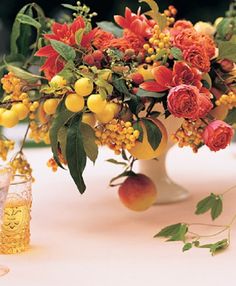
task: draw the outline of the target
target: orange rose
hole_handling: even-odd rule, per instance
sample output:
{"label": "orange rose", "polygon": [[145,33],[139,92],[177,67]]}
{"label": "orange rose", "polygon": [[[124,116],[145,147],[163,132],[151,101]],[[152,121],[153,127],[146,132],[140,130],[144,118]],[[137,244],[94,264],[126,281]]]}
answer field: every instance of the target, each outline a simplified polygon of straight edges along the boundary
{"label": "orange rose", "polygon": [[208,56],[205,50],[201,46],[197,45],[192,45],[183,51],[183,55],[184,59],[194,67],[205,73],[209,72],[210,68],[210,61]]}

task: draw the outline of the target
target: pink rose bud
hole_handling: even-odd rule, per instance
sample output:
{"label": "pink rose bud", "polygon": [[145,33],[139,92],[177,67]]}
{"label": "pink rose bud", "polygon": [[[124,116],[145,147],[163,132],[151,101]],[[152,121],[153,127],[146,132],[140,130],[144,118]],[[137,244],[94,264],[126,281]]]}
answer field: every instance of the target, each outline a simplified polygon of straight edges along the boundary
{"label": "pink rose bud", "polygon": [[234,134],[234,131],[232,127],[223,121],[219,120],[217,120],[212,122],[204,129],[203,136],[204,143],[208,146],[211,151],[218,151],[218,150],[226,148],[229,144]]}

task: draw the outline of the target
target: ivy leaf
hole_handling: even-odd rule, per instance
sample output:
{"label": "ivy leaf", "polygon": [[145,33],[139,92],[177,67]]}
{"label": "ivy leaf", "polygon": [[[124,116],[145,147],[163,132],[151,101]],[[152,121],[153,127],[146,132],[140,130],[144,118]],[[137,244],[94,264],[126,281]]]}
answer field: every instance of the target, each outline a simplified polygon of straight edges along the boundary
{"label": "ivy leaf", "polygon": [[96,143],[95,142],[96,138],[94,129],[89,125],[82,122],[80,124],[80,131],[82,136],[83,142],[83,146],[86,154],[90,160],[91,160],[94,164],[96,160],[98,155],[98,147]]}
{"label": "ivy leaf", "polygon": [[143,142],[143,129],[141,123],[141,121],[138,121],[134,123],[133,126],[134,130],[138,130],[140,134],[138,138],[139,143],[140,142]]}
{"label": "ivy leaf", "polygon": [[69,170],[72,177],[80,193],[83,194],[86,188],[83,178],[83,172],[86,165],[86,153],[84,149],[83,140],[82,135],[80,131],[80,127],[82,115],[81,113],[80,113],[75,116],[72,119],[69,127],[67,133],[66,154],[68,165]]}
{"label": "ivy leaf", "polygon": [[113,22],[105,21],[101,21],[103,22],[97,22],[97,26],[103,30],[107,32],[113,33],[112,34],[116,37],[122,37],[123,33],[123,30],[115,25]]}
{"label": "ivy leaf", "polygon": [[139,88],[137,93],[136,94],[137,96],[142,97],[149,97],[156,98],[160,98],[164,97],[166,93],[151,92],[144,90],[140,88]]}
{"label": "ivy leaf", "polygon": [[120,162],[114,159],[109,159],[105,161],[107,161],[107,162],[117,165],[127,166],[127,163],[123,162]]}
{"label": "ivy leaf", "polygon": [[49,131],[49,135],[51,143],[51,147],[54,158],[58,165],[62,168],[63,168],[58,157],[58,133],[61,128],[67,123],[72,116],[74,116],[74,113],[67,110],[64,104],[64,102],[60,102],[58,107],[54,118],[50,129]]}
{"label": "ivy leaf", "polygon": [[172,225],[166,227],[163,229],[158,233],[154,236],[154,238],[159,237],[170,238],[166,241],[185,241],[185,234],[186,234],[188,230],[188,226],[185,224],[180,223]]}
{"label": "ivy leaf", "polygon": [[222,212],[223,206],[222,201],[222,197],[218,195],[216,195],[212,193],[211,195],[205,198],[198,203],[196,209],[195,214],[200,215],[198,214],[203,214],[211,210],[211,216],[212,220],[215,220]]}
{"label": "ivy leaf", "polygon": [[218,195],[215,199],[215,201],[211,209],[211,214],[212,220],[214,220],[218,217],[219,217],[222,212],[223,208],[222,198],[219,196]]}
{"label": "ivy leaf", "polygon": [[193,246],[192,243],[185,243],[182,250],[184,252],[190,250],[192,247]]}
{"label": "ivy leaf", "polygon": [[65,44],[65,43],[55,40],[51,39],[50,41],[53,48],[56,51],[67,61],[73,61],[75,59],[76,55],[75,50],[70,46]]}
{"label": "ivy leaf", "polygon": [[211,244],[200,245],[199,247],[202,248],[209,248],[212,255],[214,255],[218,252],[227,248],[228,248],[229,244],[229,243],[228,239],[225,239],[221,240],[215,243]]}
{"label": "ivy leaf", "polygon": [[176,47],[172,47],[170,50],[171,55],[177,60],[181,60],[183,59],[183,55],[182,51],[178,48]]}
{"label": "ivy leaf", "polygon": [[147,135],[148,141],[154,151],[157,149],[160,144],[162,138],[162,134],[161,131],[157,125],[150,120],[148,119],[142,119],[142,121],[144,124],[146,128]]}
{"label": "ivy leaf", "polygon": [[198,202],[198,205],[197,203],[195,214],[197,214],[197,215],[205,213],[211,209],[215,201],[215,196],[216,195],[212,194],[211,195],[205,198]]}

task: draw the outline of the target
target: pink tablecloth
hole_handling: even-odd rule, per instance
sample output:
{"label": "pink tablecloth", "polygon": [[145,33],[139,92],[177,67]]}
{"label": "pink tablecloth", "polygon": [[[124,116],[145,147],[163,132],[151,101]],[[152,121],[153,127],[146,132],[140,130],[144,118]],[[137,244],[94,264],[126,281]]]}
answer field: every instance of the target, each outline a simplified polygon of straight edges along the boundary
{"label": "pink tablecloth", "polygon": [[[236,183],[236,145],[226,150],[218,153],[211,153],[203,148],[198,155],[193,155],[189,149],[181,150],[174,148],[170,151],[168,158],[168,169],[169,173],[175,181],[179,182],[191,192],[191,197],[186,201],[177,204],[156,206],[143,213],[132,212],[123,207],[118,199],[116,189],[111,189],[107,187],[109,179],[119,172],[119,167],[113,167],[108,163],[104,163],[105,158],[112,157],[110,152],[103,150],[99,160],[94,168],[90,162],[85,173],[87,192],[81,197],[69,176],[67,171],[60,171],[54,175],[46,166],[46,162],[50,155],[49,149],[39,149],[27,151],[27,155],[32,163],[36,180],[33,189],[34,196],[32,216],[32,245],[29,251],[16,255],[6,256],[0,255],[0,263],[10,266],[11,272],[0,280],[0,286],[51,286],[55,285],[68,286],[116,286],[177,285],[185,286],[204,285],[235,285],[236,229],[236,224],[232,234],[232,245],[227,251],[212,258],[205,249],[195,249],[182,254],[180,243],[165,243],[161,240],[153,239],[153,235],[164,226],[181,221],[198,221],[208,217],[197,217],[193,215],[196,202],[211,191],[219,192]],[[225,211],[218,223],[227,223],[235,211],[236,191],[228,195],[225,204]]]}

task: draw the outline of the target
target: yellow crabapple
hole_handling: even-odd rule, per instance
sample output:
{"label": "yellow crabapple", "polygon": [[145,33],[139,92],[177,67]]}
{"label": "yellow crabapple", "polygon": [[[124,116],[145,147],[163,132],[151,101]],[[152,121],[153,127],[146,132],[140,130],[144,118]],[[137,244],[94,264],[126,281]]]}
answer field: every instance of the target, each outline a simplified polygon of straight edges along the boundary
{"label": "yellow crabapple", "polygon": [[83,97],[78,95],[79,94],[74,93],[73,94],[69,94],[66,98],[65,103],[66,108],[70,111],[74,112],[78,112],[82,110],[84,108],[85,102]]}
{"label": "yellow crabapple", "polygon": [[77,80],[74,85],[75,92],[80,96],[87,96],[91,94],[93,90],[94,87],[93,82],[91,79],[85,77]]}
{"label": "yellow crabapple", "polygon": [[103,99],[101,95],[99,94],[91,94],[88,98],[87,103],[88,109],[93,112],[97,114],[97,113],[101,113],[105,107],[107,103],[107,101]]}

